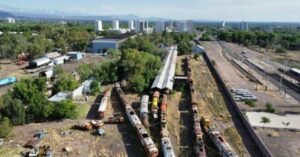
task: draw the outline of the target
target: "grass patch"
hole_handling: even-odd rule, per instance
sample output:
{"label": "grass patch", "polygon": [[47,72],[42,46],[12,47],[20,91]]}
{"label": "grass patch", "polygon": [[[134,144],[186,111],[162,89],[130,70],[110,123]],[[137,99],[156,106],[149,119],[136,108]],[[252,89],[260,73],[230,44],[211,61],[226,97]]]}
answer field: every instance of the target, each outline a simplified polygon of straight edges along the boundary
{"label": "grass patch", "polygon": [[251,107],[255,107],[256,106],[256,102],[253,100],[245,100],[245,102],[244,100],[245,104]]}
{"label": "grass patch", "polygon": [[80,119],[81,118],[85,118],[91,106],[89,104],[85,103],[83,104],[78,104],[77,108],[78,112],[78,118]]}
{"label": "grass patch", "polygon": [[244,151],[242,146],[243,144],[242,140],[237,131],[234,127],[232,127],[225,129],[224,134],[225,138],[226,136],[228,140],[228,142],[229,140],[232,147],[240,157],[244,156]]}
{"label": "grass patch", "polygon": [[12,148],[4,146],[0,146],[0,156],[3,157],[18,157],[20,156],[20,152],[24,150],[22,147],[18,147]]}
{"label": "grass patch", "polygon": [[[300,69],[300,62],[295,60],[289,60],[288,62],[288,66],[294,68]],[[286,58],[276,58],[271,60],[274,61],[283,65],[284,65],[285,59]]]}

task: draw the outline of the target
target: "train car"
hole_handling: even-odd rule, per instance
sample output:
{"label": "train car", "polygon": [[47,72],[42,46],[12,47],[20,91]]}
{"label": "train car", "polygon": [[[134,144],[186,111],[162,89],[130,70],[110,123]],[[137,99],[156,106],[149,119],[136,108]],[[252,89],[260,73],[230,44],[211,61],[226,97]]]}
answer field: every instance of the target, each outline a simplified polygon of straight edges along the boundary
{"label": "train car", "polygon": [[158,117],[158,104],[160,93],[159,91],[154,91],[152,98],[153,99],[152,102],[152,108],[153,118],[156,120]]}
{"label": "train car", "polygon": [[292,68],[288,70],[289,74],[293,76],[293,77],[299,81],[300,81],[300,70],[295,68]]}
{"label": "train car", "polygon": [[204,128],[208,134],[210,138],[211,139],[218,150],[220,155],[223,157],[238,157],[237,153],[236,153],[224,138],[220,133],[214,126],[210,126],[210,122],[208,118],[204,118],[204,116],[201,120],[202,124]]}
{"label": "train car", "polygon": [[3,86],[15,83],[17,80],[18,79],[14,76],[10,77],[8,77],[0,79],[0,86]]}
{"label": "train car", "polygon": [[105,117],[105,113],[107,108],[107,104],[109,99],[111,95],[111,89],[107,89],[104,94],[103,99],[102,97],[101,102],[98,109],[98,113],[99,119],[103,119]]}
{"label": "train car", "polygon": [[134,128],[137,133],[140,140],[146,152],[148,157],[154,157],[158,156],[158,150],[153,141],[149,135],[146,129],[142,124],[140,120],[132,107],[128,102],[126,99],[125,95],[122,90],[118,82],[115,85],[118,96],[122,104],[125,109],[125,112],[131,124]]}
{"label": "train car", "polygon": [[48,57],[44,57],[42,58],[41,58],[34,60],[30,62],[29,63],[29,68],[33,68],[31,69],[36,68],[50,63],[51,61]]}
{"label": "train car", "polygon": [[147,95],[143,95],[141,99],[140,115],[140,117],[144,126],[147,127],[149,126],[148,117],[148,112],[149,96]]}
{"label": "train car", "polygon": [[164,137],[162,138],[161,139],[162,145],[162,149],[164,156],[165,157],[175,157],[175,154],[173,150],[174,150],[172,146],[171,141],[169,137]]}

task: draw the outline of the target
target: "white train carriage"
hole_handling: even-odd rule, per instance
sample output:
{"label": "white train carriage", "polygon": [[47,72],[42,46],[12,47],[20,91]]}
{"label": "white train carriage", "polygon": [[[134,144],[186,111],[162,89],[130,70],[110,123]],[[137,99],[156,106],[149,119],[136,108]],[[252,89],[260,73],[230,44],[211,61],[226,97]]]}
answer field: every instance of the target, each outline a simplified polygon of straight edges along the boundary
{"label": "white train carriage", "polygon": [[175,157],[175,153],[173,148],[169,137],[164,137],[162,138],[161,139],[162,145],[162,149],[164,157]]}

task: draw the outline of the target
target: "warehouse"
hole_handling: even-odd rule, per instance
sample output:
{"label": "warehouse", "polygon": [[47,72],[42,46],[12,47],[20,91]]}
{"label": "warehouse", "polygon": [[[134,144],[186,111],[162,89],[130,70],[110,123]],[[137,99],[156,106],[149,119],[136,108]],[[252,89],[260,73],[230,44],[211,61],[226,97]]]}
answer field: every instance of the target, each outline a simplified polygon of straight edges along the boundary
{"label": "warehouse", "polygon": [[105,38],[96,38],[96,39],[92,41],[92,53],[94,53],[99,54],[104,56],[107,55],[108,50],[112,49],[116,49],[120,46],[118,45],[123,42],[123,41],[129,37],[133,37],[135,35],[132,33],[124,33],[126,34],[121,34],[113,37]]}

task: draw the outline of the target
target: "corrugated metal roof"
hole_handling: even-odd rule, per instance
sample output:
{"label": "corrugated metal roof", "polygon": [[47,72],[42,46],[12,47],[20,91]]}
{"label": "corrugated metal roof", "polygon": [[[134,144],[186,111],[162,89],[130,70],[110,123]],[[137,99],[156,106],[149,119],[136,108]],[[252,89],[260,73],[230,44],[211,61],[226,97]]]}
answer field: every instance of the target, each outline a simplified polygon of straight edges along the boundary
{"label": "corrugated metal roof", "polygon": [[47,100],[54,102],[59,102],[63,100],[66,100],[68,98],[69,94],[64,92],[60,92],[58,93]]}
{"label": "corrugated metal roof", "polygon": [[172,46],[169,50],[169,52],[166,58],[165,59],[163,68],[160,71],[159,75],[157,75],[153,83],[151,88],[166,89],[172,90],[173,88],[174,78],[176,65],[177,55],[177,46]]}

